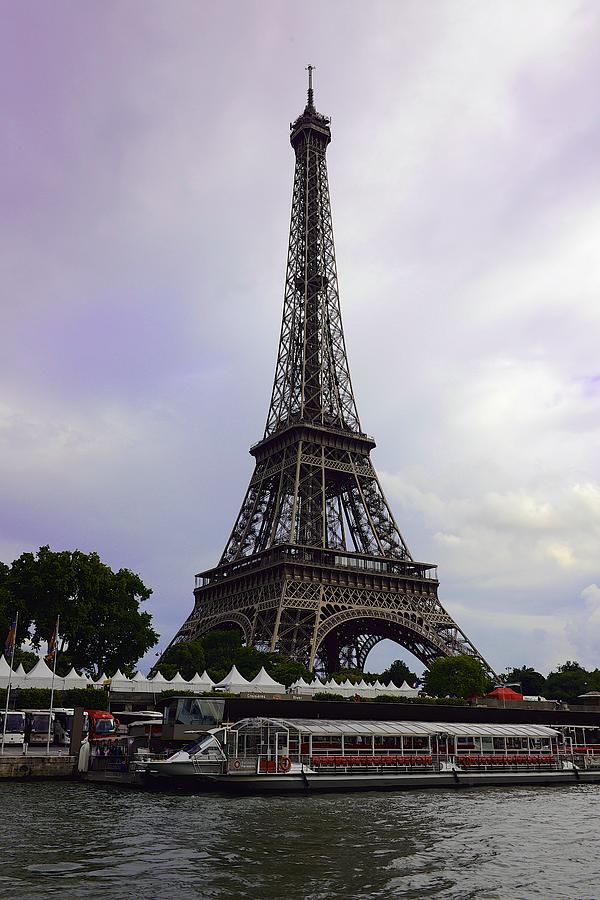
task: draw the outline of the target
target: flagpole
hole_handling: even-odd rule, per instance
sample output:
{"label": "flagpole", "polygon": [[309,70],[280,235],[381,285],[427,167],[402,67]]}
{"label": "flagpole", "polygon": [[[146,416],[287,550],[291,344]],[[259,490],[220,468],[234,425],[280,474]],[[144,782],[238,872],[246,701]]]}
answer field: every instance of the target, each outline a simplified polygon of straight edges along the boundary
{"label": "flagpole", "polygon": [[9,678],[8,682],[3,726],[1,746],[1,754],[4,754],[5,739],[10,696],[13,670],[15,651],[18,626],[18,610],[15,619],[15,631],[14,638],[12,642],[12,647]]}
{"label": "flagpole", "polygon": [[52,676],[51,695],[49,717],[48,723],[47,746],[47,755],[50,755],[50,740],[52,724],[53,705],[54,695],[54,688],[56,672],[56,668],[58,653],[58,645],[59,623],[60,616],[57,616],[56,624],[54,634],[55,643],[54,648],[53,671]]}

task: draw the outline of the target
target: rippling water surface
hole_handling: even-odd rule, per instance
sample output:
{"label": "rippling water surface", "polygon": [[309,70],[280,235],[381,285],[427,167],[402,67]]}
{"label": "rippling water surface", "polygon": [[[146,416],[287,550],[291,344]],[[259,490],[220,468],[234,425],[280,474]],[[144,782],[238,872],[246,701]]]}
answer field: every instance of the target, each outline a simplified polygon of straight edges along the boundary
{"label": "rippling water surface", "polygon": [[600,786],[496,789],[458,792],[438,790],[392,794],[348,794],[243,798],[203,795],[144,794],[90,785],[47,783],[0,783],[0,898],[146,898],[336,898],[538,898],[578,898],[590,900],[600,897],[600,861],[598,845]]}

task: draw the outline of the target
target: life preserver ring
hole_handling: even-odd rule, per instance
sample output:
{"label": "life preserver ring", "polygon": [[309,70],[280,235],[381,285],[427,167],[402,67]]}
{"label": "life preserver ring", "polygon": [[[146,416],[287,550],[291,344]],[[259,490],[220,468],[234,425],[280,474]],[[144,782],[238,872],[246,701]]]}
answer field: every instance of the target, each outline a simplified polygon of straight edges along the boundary
{"label": "life preserver ring", "polygon": [[19,768],[19,774],[23,777],[27,777],[31,775],[32,771],[31,767],[27,765],[21,765]]}
{"label": "life preserver ring", "polygon": [[241,767],[241,762],[239,759],[235,759],[233,763],[233,767],[235,770],[239,770]]}
{"label": "life preserver ring", "polygon": [[284,756],[279,759],[279,770],[284,773],[287,773],[291,768],[291,761],[288,756]]}

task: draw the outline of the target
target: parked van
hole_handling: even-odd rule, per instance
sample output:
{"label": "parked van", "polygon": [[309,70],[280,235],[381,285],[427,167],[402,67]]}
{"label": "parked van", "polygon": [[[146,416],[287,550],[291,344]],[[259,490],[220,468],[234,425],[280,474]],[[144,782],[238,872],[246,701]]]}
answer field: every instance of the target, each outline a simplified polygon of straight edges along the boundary
{"label": "parked van", "polygon": [[96,710],[88,709],[86,712],[89,718],[89,736],[90,740],[95,740],[115,737],[119,732],[120,722],[111,713],[104,710]]}

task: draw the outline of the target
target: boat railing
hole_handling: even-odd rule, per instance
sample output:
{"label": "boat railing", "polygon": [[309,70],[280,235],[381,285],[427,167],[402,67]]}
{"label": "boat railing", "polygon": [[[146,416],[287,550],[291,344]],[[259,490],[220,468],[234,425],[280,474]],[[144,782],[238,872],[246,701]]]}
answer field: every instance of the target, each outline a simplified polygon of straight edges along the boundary
{"label": "boat railing", "polygon": [[379,768],[393,767],[398,768],[420,768],[433,766],[433,755],[415,753],[406,755],[390,753],[385,754],[350,754],[346,755],[320,754],[315,753],[310,759],[310,767],[315,770],[336,769]]}
{"label": "boat railing", "polygon": [[457,754],[454,760],[460,768],[528,768],[556,768],[561,762],[558,756],[550,752],[528,753],[506,753],[477,754]]}
{"label": "boat railing", "polygon": [[254,773],[258,771],[268,771],[266,767],[263,768],[263,764],[270,762],[269,758],[255,755],[243,755],[236,757],[229,757],[227,761],[227,774],[247,774],[250,772]]}
{"label": "boat railing", "polygon": [[126,772],[139,765],[145,765],[146,763],[162,759],[167,759],[171,754],[167,752],[156,753],[138,750],[132,755],[123,752],[104,755],[93,755],[90,759],[89,770],[94,771],[103,771]]}
{"label": "boat railing", "polygon": [[574,748],[573,756],[568,756],[569,760],[574,762],[579,768],[589,769],[600,768],[600,755],[584,752],[576,752]]}
{"label": "boat railing", "polygon": [[586,757],[579,758],[570,753],[562,754],[550,751],[505,753],[500,751],[487,753],[432,753],[427,750],[402,752],[395,750],[388,750],[374,753],[333,750],[329,749],[314,749],[312,753],[293,754],[291,759],[284,755],[275,756],[271,754],[252,755],[230,758],[227,763],[227,774],[279,774],[288,772],[293,764],[300,764],[303,770],[309,770],[316,773],[338,771],[349,773],[366,770],[375,771],[400,770],[408,772],[431,771],[437,772],[446,771],[450,768],[485,770],[512,769],[520,770],[561,769],[565,763],[586,767]]}

